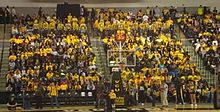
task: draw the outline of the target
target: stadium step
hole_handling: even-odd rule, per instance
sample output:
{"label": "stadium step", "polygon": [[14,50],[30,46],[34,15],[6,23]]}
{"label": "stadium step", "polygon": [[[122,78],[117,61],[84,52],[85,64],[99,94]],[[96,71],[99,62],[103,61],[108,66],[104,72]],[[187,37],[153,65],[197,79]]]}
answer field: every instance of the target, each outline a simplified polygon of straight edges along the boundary
{"label": "stadium step", "polygon": [[[181,42],[182,40],[183,46],[185,51],[187,51],[191,58],[191,60],[190,61],[196,64],[200,72],[208,82],[209,84],[213,84],[214,83],[213,80],[214,80],[213,76],[214,76],[210,71],[206,70],[205,65],[204,67],[203,61],[198,54],[199,53],[196,53],[194,48],[190,42],[191,40],[186,38],[182,31],[179,32],[180,34],[179,33],[180,37]],[[179,30],[179,27],[176,27],[177,30]]]}
{"label": "stadium step", "polygon": [[[10,40],[9,42],[11,30],[12,25],[6,25],[6,31],[5,35],[3,34],[5,32],[2,32],[2,34],[0,36],[1,37],[0,40],[0,48],[1,48],[0,50],[1,54],[4,54],[0,56],[2,57],[2,60],[1,70],[0,77],[0,91],[5,91],[5,87],[6,81],[5,75],[7,74],[8,70],[8,60],[10,45]],[[2,29],[2,31],[4,30],[4,25],[2,25],[1,24],[0,29]],[[3,44],[4,46],[3,53],[2,52]],[[5,36],[5,40],[3,40],[3,37]],[[4,44],[3,43],[4,41]]]}
{"label": "stadium step", "polygon": [[96,65],[99,69],[99,71],[105,75],[109,75],[109,71],[107,67],[106,54],[106,52],[105,52],[103,44],[100,38],[94,37],[93,38],[93,34],[90,39],[91,44],[93,49],[94,54],[95,54],[97,59],[96,64]]}

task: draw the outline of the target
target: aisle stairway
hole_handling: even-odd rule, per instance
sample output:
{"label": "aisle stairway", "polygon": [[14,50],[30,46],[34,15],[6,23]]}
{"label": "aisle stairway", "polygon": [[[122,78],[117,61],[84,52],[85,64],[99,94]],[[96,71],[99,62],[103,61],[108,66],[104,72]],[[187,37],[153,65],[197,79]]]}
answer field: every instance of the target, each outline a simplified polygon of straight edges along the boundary
{"label": "aisle stairway", "polygon": [[103,44],[101,40],[99,38],[95,37],[92,37],[90,38],[93,50],[96,56],[96,66],[101,74],[102,75],[109,78],[110,72],[108,67],[107,66],[106,52],[104,50]]}
{"label": "aisle stairway", "polygon": [[0,52],[2,55],[2,49],[4,44],[3,55],[1,56],[2,58],[2,62],[0,77],[0,91],[4,91],[5,89],[6,79],[5,77],[8,71],[8,61],[9,51],[10,43],[9,41],[10,37],[11,25],[6,25],[6,31],[5,38],[3,41],[4,33],[4,25],[0,25],[0,34],[1,32],[0,41]]}
{"label": "aisle stairway", "polygon": [[92,28],[92,22],[90,22],[92,21],[88,22],[87,27],[88,25],[88,34],[90,38],[90,40],[92,47],[94,53],[96,57],[96,64],[95,64],[98,69],[98,73],[99,71],[101,75],[105,77],[110,78],[110,71],[107,65],[108,65],[107,62],[106,53],[104,49],[104,44],[103,44],[101,39],[99,37],[95,36],[94,35],[94,30]]}
{"label": "aisle stairway", "polygon": [[179,27],[175,27],[176,29],[179,33],[179,39],[182,41],[184,49],[187,51],[191,58],[191,62],[196,64],[196,65],[200,72],[202,74],[209,84],[214,84],[214,73],[213,75],[210,71],[206,70],[204,64],[203,66],[203,61],[198,54],[198,53],[195,52],[194,48],[191,43],[190,44],[191,39],[187,39],[183,33],[184,32],[180,31]]}

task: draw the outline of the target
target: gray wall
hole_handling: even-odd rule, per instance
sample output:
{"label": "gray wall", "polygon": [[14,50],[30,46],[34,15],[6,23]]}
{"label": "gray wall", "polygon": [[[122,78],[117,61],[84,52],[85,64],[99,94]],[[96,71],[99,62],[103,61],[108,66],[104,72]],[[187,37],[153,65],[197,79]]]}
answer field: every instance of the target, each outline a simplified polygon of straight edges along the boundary
{"label": "gray wall", "polygon": [[139,7],[152,6],[152,7],[156,5],[161,6],[175,6],[180,7],[184,5],[184,6],[189,7],[196,7],[200,5],[203,5],[213,7],[217,7],[218,10],[220,10],[220,0],[0,0],[0,7],[7,6],[5,5],[20,7],[56,7],[57,2],[58,3],[62,3],[65,1],[69,2],[70,3],[77,3],[82,4],[88,7]]}
{"label": "gray wall", "polygon": [[[18,15],[25,14],[23,15],[31,14],[29,15],[37,14],[39,7],[32,7],[34,8],[28,7],[15,7],[16,10]],[[140,9],[144,10],[146,8],[144,7],[115,7],[117,8],[113,7],[107,7],[110,8],[120,9],[126,11],[132,10],[132,11],[136,12]],[[47,14],[51,15],[55,14],[56,7],[43,7],[43,10],[45,14]],[[188,11],[192,13],[195,13],[197,8],[198,7],[188,7],[186,8],[187,10]],[[181,10],[182,10],[182,7],[179,7],[176,9]],[[108,9],[104,7],[102,7],[105,9]],[[97,8],[101,8],[99,7],[94,7]],[[90,8],[92,7],[87,7]]]}

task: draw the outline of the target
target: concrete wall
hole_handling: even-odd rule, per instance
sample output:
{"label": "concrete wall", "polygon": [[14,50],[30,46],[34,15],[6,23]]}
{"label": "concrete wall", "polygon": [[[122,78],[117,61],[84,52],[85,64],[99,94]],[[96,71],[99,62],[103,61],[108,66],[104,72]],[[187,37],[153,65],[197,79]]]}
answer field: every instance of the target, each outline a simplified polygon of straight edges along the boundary
{"label": "concrete wall", "polygon": [[195,11],[195,7],[198,7],[200,5],[213,7],[217,7],[217,8],[220,12],[220,0],[0,0],[0,7],[4,7],[7,5],[11,6],[9,7],[15,6],[17,11],[17,13],[26,15],[27,14],[32,14],[37,13],[39,7],[43,7],[44,12],[48,14],[54,14],[57,4],[58,3],[62,3],[65,1],[72,4],[76,3],[81,4],[87,7],[96,7],[94,8],[101,7],[122,7],[126,10],[131,9],[136,11],[137,9],[137,7],[146,7],[148,6],[153,7],[157,5],[160,7],[168,6],[185,7],[194,7],[189,9],[190,12],[194,12]]}
{"label": "concrete wall", "polygon": [[[30,15],[37,14],[39,8],[37,7],[32,7],[34,8],[30,7],[15,7],[16,11],[18,15],[24,14],[25,15],[29,14]],[[115,9],[119,9],[124,11],[128,11],[133,10],[131,11],[136,12],[141,9],[143,10],[146,8],[144,7],[118,7]],[[56,7],[43,7],[43,10],[45,14],[47,14],[51,15],[55,14],[55,11]],[[186,8],[188,12],[192,13],[196,13],[197,7],[188,7]],[[176,9],[181,10],[182,10],[182,7],[179,7]],[[110,8],[115,8],[113,7],[107,7]],[[100,7],[96,7],[94,8],[98,8]],[[88,8],[90,8],[89,6]],[[105,10],[105,7],[104,8]]]}
{"label": "concrete wall", "polygon": [[195,7],[201,5],[203,5],[213,7],[217,7],[218,10],[220,10],[220,0],[0,0],[0,7],[8,5],[10,6],[21,7],[56,7],[57,2],[58,3],[62,3],[65,1],[71,3],[77,3],[82,4],[88,7],[137,7],[154,6],[156,5],[161,6],[175,6],[179,7],[185,5],[183,6],[190,7]]}

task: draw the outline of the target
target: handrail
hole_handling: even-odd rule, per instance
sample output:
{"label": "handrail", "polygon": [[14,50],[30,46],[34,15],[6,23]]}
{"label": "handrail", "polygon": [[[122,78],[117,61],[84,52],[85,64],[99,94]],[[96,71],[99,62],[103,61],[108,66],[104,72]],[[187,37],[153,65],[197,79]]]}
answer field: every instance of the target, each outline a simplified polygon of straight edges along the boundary
{"label": "handrail", "polygon": [[4,34],[3,38],[2,47],[1,58],[0,63],[1,61],[0,68],[0,74],[2,71],[2,62],[3,58],[4,46],[5,42],[6,28],[6,23],[7,25],[6,20],[6,15],[4,15]]}
{"label": "handrail", "polygon": [[[208,82],[209,84],[213,84],[214,83],[213,78],[214,80],[213,74],[214,74],[216,73],[211,73],[210,71],[205,69],[204,65],[204,61],[201,60],[203,60],[195,50],[192,50],[191,53],[192,53],[192,57],[196,58],[192,60],[196,61],[195,62],[200,72],[205,78]],[[192,38],[188,38],[184,39],[180,39],[185,42],[188,41],[188,42],[194,39]],[[185,37],[187,37],[180,27],[181,26],[178,27],[180,30],[179,34],[181,31]],[[188,47],[186,46],[193,48],[192,43],[189,45],[184,45],[184,46]],[[191,51],[189,50],[185,49],[188,51]]]}

